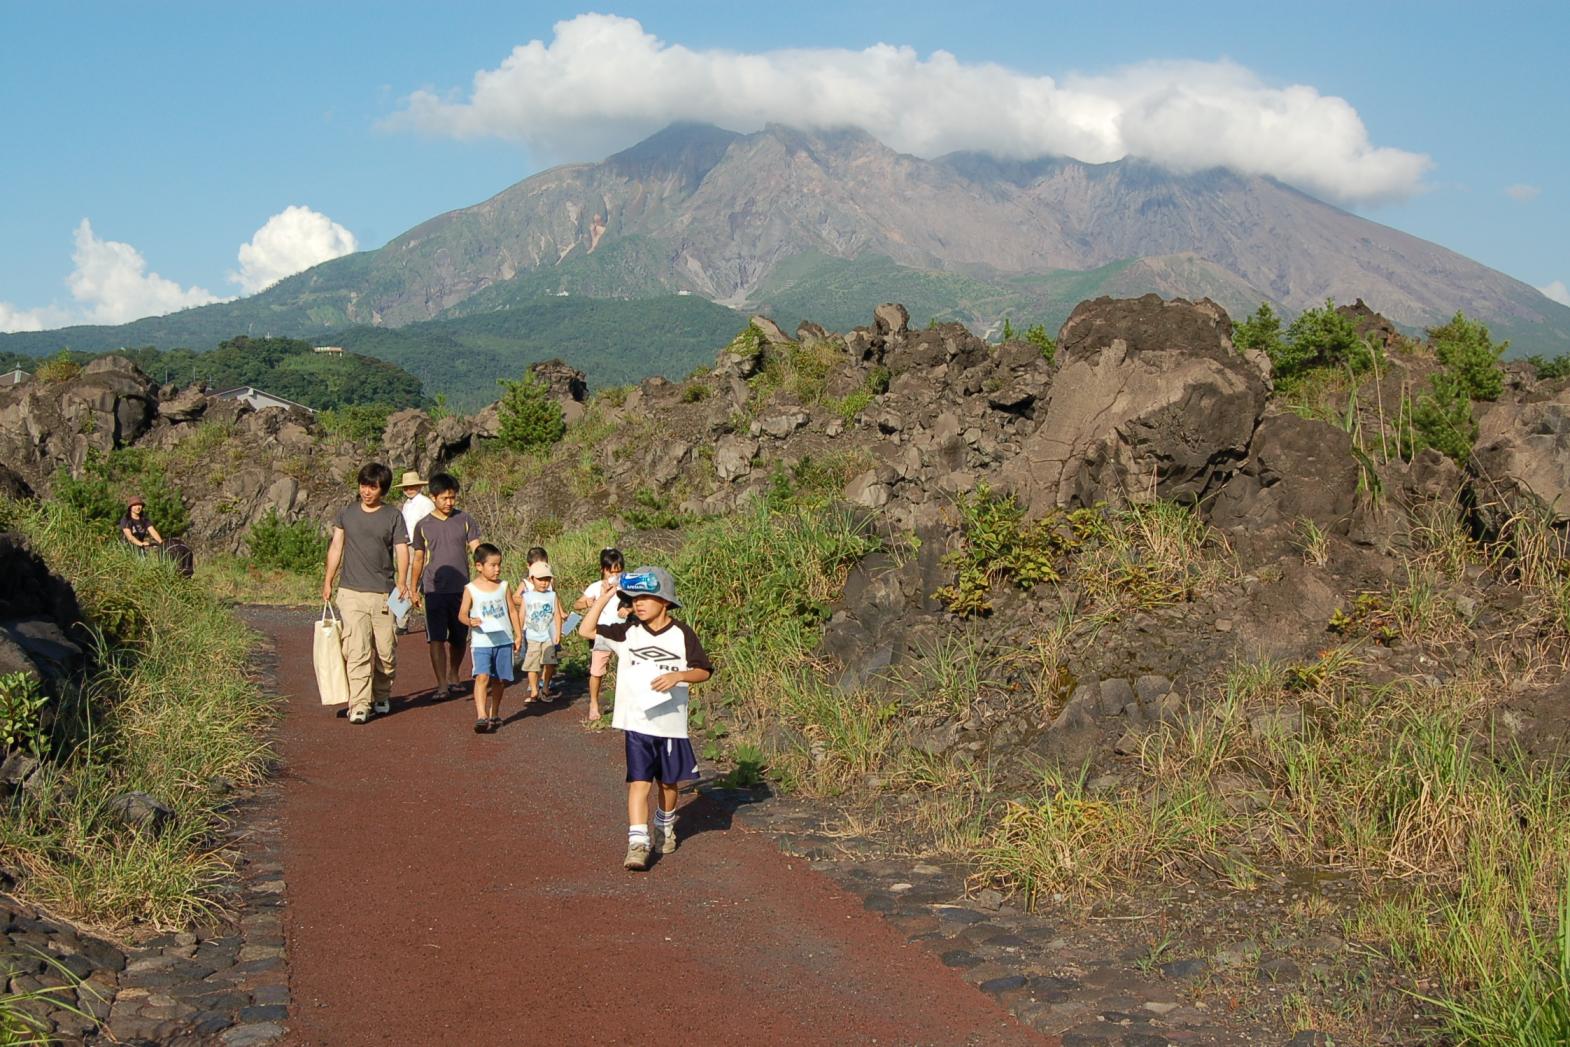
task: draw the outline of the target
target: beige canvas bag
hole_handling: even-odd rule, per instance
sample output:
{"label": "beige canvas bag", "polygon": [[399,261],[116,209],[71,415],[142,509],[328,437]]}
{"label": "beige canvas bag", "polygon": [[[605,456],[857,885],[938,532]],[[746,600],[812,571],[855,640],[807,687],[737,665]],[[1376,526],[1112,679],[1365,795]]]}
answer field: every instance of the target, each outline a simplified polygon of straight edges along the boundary
{"label": "beige canvas bag", "polygon": [[342,621],[330,604],[324,604],[322,616],[314,625],[313,660],[322,705],[340,705],[349,702],[349,686],[342,646]]}

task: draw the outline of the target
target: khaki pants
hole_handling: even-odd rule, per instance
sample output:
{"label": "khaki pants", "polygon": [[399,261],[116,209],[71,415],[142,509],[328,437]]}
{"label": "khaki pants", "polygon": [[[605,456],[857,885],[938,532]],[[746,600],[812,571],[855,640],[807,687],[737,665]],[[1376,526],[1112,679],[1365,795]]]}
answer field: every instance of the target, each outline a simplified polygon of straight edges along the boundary
{"label": "khaki pants", "polygon": [[394,618],[387,605],[387,595],[339,588],[336,604],[343,621],[343,647],[349,686],[349,712],[370,711],[373,700],[384,700],[390,697],[396,661],[396,639]]}

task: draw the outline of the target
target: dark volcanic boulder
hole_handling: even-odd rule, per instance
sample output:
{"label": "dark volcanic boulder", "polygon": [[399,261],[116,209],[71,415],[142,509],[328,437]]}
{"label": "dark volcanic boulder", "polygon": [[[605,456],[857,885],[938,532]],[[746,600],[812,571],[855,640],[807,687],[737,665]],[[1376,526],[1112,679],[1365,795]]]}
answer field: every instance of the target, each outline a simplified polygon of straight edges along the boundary
{"label": "dark volcanic boulder", "polygon": [[1255,529],[1306,518],[1328,533],[1347,534],[1354,510],[1359,471],[1348,433],[1325,422],[1286,413],[1265,417],[1260,423],[1252,441],[1250,457],[1235,477],[1225,485],[1211,507],[1211,522],[1222,528],[1241,526]]}
{"label": "dark volcanic boulder", "polygon": [[71,585],[50,570],[18,534],[0,533],[0,577],[6,580],[0,587],[0,673],[29,672],[38,675],[44,682],[46,691],[57,697],[84,668],[90,638],[82,622],[83,615]]}
{"label": "dark volcanic boulder", "polygon": [[1196,501],[1216,491],[1245,460],[1268,394],[1265,379],[1257,368],[1234,350],[1227,313],[1210,300],[1193,303],[1148,295],[1136,300],[1099,299],[1079,305],[1062,328],[1058,342],[1058,365],[1045,410],[1036,409],[1040,425],[1023,442],[1019,453],[1000,473],[1033,512],[1104,501],[1119,505],[1162,498]]}

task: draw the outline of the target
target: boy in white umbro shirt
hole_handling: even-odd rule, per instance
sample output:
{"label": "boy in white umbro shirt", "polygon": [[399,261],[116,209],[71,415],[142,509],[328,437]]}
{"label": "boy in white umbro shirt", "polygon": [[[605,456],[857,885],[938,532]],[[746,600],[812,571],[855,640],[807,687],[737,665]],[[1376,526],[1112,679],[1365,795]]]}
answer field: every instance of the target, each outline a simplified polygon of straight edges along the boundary
{"label": "boy in white umbro shirt", "polygon": [[[679,782],[697,779],[696,758],[688,738],[688,686],[709,680],[714,668],[692,628],[670,616],[670,610],[680,606],[673,577],[663,568],[643,567],[632,573],[606,577],[595,605],[584,615],[578,633],[589,640],[601,639],[618,658],[613,727],[624,732],[627,765],[629,840],[624,867],[635,871],[648,868],[652,850],[664,854],[676,850],[675,815]],[[618,594],[631,599],[631,615],[621,624],[600,624],[601,613]],[[655,781],[659,787],[652,842],[648,824],[650,792]]]}

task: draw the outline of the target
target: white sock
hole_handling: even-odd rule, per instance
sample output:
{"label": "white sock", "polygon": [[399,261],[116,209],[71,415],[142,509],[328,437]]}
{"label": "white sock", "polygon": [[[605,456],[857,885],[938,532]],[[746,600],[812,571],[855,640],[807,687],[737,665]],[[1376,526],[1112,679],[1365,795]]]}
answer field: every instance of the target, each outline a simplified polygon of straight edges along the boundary
{"label": "white sock", "polygon": [[666,811],[661,809],[656,809],[655,818],[655,824],[662,829],[671,827],[675,824],[676,816],[674,809],[670,811]]}
{"label": "white sock", "polygon": [[629,843],[639,843],[648,844],[649,840],[649,829],[647,823],[629,825]]}

